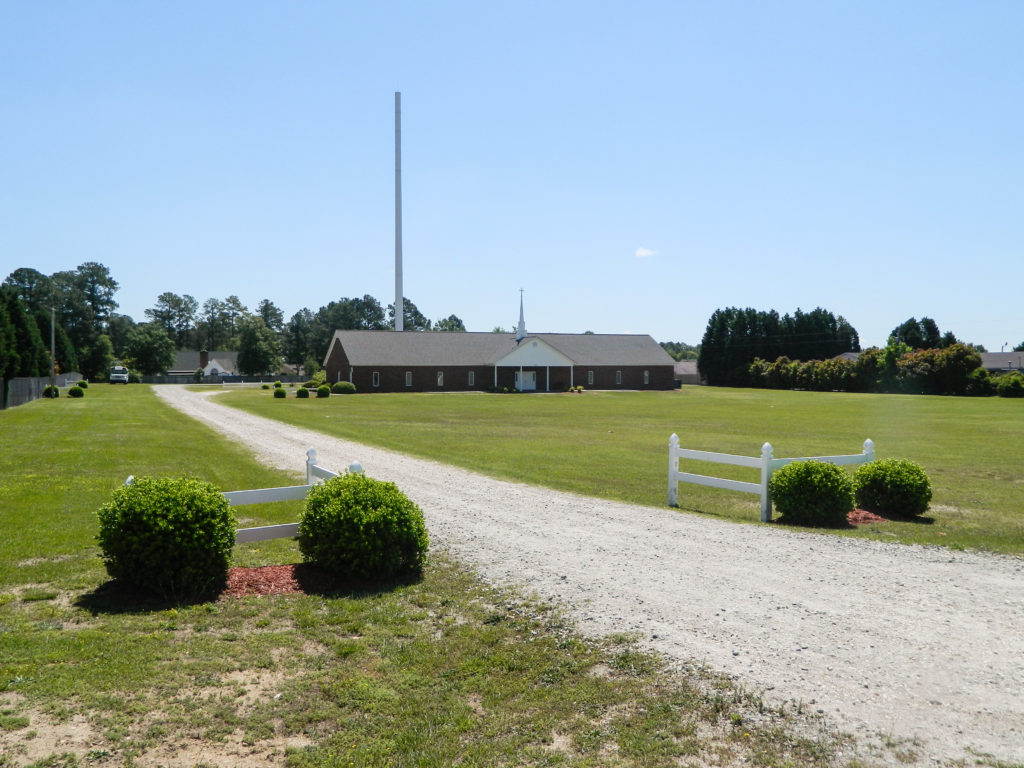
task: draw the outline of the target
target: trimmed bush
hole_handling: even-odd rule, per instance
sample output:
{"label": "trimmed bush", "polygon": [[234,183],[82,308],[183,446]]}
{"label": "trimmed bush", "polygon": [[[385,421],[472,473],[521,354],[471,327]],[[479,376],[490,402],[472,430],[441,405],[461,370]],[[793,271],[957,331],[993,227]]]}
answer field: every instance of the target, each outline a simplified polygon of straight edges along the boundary
{"label": "trimmed bush", "polygon": [[929,478],[921,466],[909,460],[891,458],[870,462],[859,467],[853,478],[855,497],[858,506],[871,512],[899,516],[908,516],[924,514],[933,495]]}
{"label": "trimmed bush", "polygon": [[235,537],[235,520],[226,499],[212,484],[193,478],[159,478],[143,477],[115,490],[110,501],[98,510],[100,528],[97,538],[107,572],[113,578],[126,581],[166,599],[179,601],[201,596],[219,589],[225,581]]}
{"label": "trimmed bush", "polygon": [[282,387],[282,382],[278,380],[273,383],[273,388],[277,389]]}
{"label": "trimmed bush", "polygon": [[43,390],[42,397],[47,398],[58,398],[60,394],[58,386],[52,385],[47,385]]}
{"label": "trimmed bush", "polygon": [[82,389],[86,389],[90,386],[89,385],[88,381],[84,380],[81,380],[77,382],[77,386],[81,387]]}
{"label": "trimmed bush", "polygon": [[282,388],[277,388],[273,390],[273,395],[275,398],[282,399],[286,397],[286,391]]}
{"label": "trimmed bush", "polygon": [[296,398],[309,398],[309,389],[304,386],[298,388],[296,392]]}
{"label": "trimmed bush", "polygon": [[1009,373],[1001,375],[995,379],[995,391],[998,396],[1011,398],[1018,397],[1024,397],[1024,377],[1017,370]]}
{"label": "trimmed bush", "polygon": [[68,393],[68,397],[75,398],[80,398],[84,396],[84,389],[81,387],[76,385],[69,388]]}
{"label": "trimmed bush", "polygon": [[854,497],[851,478],[844,470],[833,464],[812,460],[795,462],[784,466],[773,474],[769,483],[769,491],[773,504],[788,524],[836,527],[845,525],[847,513],[853,509]]}
{"label": "trimmed bush", "polygon": [[305,510],[299,524],[298,542],[304,561],[326,568],[346,578],[365,580],[384,580],[417,576],[422,570],[428,545],[428,537],[422,511],[395,484],[371,479],[362,474],[345,474],[312,487],[307,497]]}
{"label": "trimmed bush", "polygon": [[301,386],[307,389],[315,389],[318,385],[316,381],[312,380],[308,380]]}
{"label": "trimmed bush", "polygon": [[261,389],[264,390],[268,390],[270,389],[270,385],[268,383],[264,383],[261,385]]}
{"label": "trimmed bush", "polygon": [[355,386],[353,383],[346,381],[340,381],[333,384],[331,388],[332,393],[337,394],[353,394],[357,391]]}
{"label": "trimmed bush", "polygon": [[316,391],[318,398],[328,398],[331,394],[331,387],[325,384],[318,387]]}

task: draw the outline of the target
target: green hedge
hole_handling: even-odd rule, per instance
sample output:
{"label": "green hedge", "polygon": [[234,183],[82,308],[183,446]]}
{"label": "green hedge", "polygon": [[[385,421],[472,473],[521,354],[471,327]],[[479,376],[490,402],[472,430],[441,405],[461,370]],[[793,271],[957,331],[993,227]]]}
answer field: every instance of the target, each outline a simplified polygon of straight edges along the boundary
{"label": "green hedge", "polygon": [[824,462],[810,460],[793,462],[774,472],[769,483],[769,491],[773,504],[783,518],[782,522],[788,524],[835,527],[846,525],[847,515],[854,508],[854,497],[851,477],[838,466]]}
{"label": "green hedge", "polygon": [[124,580],[166,599],[186,600],[213,592],[223,585],[230,563],[230,553],[234,544],[236,522],[226,499],[212,484],[193,478],[160,478],[142,477],[113,491],[111,500],[98,510],[99,530],[97,537],[105,567],[112,578]]}
{"label": "green hedge", "polygon": [[422,511],[395,484],[371,479],[360,473],[343,475],[313,487],[307,497],[305,510],[299,525],[298,539],[299,547],[305,561],[328,569],[344,577],[363,580],[384,580],[417,576],[423,568],[428,545],[428,537]]}
{"label": "green hedge", "polygon": [[898,516],[910,516],[923,514],[927,509],[932,496],[930,480],[921,466],[909,460],[892,458],[870,462],[859,467],[853,478],[856,505],[866,510],[882,514]]}

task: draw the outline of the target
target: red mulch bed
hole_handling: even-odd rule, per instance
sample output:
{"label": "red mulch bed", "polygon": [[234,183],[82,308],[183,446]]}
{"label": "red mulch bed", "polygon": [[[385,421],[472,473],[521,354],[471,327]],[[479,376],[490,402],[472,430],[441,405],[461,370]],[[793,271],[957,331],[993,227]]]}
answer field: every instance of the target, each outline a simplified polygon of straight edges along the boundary
{"label": "red mulch bed", "polygon": [[881,522],[888,522],[888,519],[877,515],[862,509],[857,508],[847,514],[847,519],[848,523],[855,526]]}
{"label": "red mulch bed", "polygon": [[226,585],[220,594],[220,598],[290,594],[328,593],[340,587],[339,581],[332,575],[303,564],[254,567],[231,567],[228,572]]}

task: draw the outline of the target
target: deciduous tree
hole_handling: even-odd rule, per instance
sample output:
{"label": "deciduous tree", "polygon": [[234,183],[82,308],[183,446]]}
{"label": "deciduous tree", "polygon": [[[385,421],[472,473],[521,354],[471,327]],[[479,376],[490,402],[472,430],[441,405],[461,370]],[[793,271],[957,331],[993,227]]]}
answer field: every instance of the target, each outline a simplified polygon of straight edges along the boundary
{"label": "deciduous tree", "polygon": [[130,367],[145,375],[156,375],[165,373],[175,362],[175,344],[163,326],[158,321],[136,325],[132,330],[126,348],[126,361]]}

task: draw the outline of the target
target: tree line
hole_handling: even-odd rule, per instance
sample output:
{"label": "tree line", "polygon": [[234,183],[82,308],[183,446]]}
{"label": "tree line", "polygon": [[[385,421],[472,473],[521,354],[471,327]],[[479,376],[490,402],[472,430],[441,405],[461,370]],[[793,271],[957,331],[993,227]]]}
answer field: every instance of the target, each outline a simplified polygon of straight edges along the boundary
{"label": "tree line", "polygon": [[[384,330],[394,327],[394,305],[382,306],[375,297],[341,298],[313,311],[304,307],[285,322],[284,313],[269,299],[262,299],[252,311],[235,295],[198,301],[194,296],[163,292],[145,312],[146,321],[138,323],[130,316],[116,313],[118,305],[114,298],[119,286],[107,267],[96,262],[87,262],[72,270],[46,275],[32,268],[15,269],[0,287],[0,378],[48,376],[51,367],[49,337],[52,324],[55,340],[55,362],[58,371],[76,371],[90,379],[102,379],[116,360],[143,374],[161,374],[173,367],[176,350],[237,351],[239,371],[248,374],[276,372],[283,362],[311,373],[319,367],[335,330]],[[404,299],[404,329],[412,331],[466,331],[463,321],[454,314],[432,321],[423,315],[412,301]]]}
{"label": "tree line", "polygon": [[702,376],[711,385],[734,386],[749,386],[749,366],[755,359],[772,360],[782,357],[804,360],[829,358],[860,349],[859,334],[844,318],[821,308],[806,313],[798,309],[792,314],[779,315],[776,310],[764,311],[731,307],[717,310],[712,314],[701,342],[697,364]]}
{"label": "tree line", "polygon": [[[980,353],[987,351],[981,346],[962,342],[951,332],[942,333],[933,318],[910,318],[893,328],[885,348],[872,347],[861,352],[858,332],[844,319],[820,308],[806,314],[798,309],[792,316],[750,309],[727,308],[714,311],[700,345],[698,368],[708,385],[814,390],[966,395],[1013,394],[1024,384],[990,376],[981,365]],[[842,357],[847,351],[859,354]]]}

